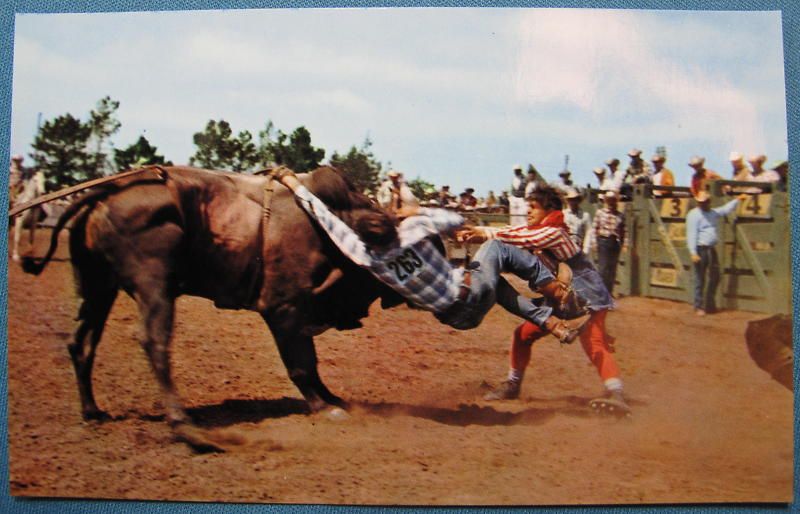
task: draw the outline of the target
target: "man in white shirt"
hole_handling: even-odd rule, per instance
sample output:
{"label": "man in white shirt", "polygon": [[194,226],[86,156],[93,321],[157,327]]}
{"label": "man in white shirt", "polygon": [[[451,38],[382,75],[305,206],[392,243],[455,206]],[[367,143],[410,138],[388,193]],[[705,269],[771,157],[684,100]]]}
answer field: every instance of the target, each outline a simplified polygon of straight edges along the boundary
{"label": "man in white shirt", "polygon": [[[664,166],[666,159],[665,155],[656,154],[652,156],[651,161],[653,164],[655,172],[652,178],[653,186],[674,186],[674,176],[671,170]],[[669,196],[670,191],[659,189],[653,189],[653,196],[658,197]]]}
{"label": "man in white shirt", "polygon": [[380,187],[377,194],[377,200],[380,206],[393,212],[397,212],[401,208],[407,206],[418,206],[419,202],[403,179],[403,174],[396,170],[392,170],[387,173],[388,178]]}
{"label": "man in white shirt", "polygon": [[749,169],[744,162],[744,156],[738,152],[730,152],[729,158],[732,169],[731,173],[732,177],[732,180],[748,182],[748,181],[752,181],[753,177]]}
{"label": "man in white shirt", "polygon": [[598,188],[602,191],[614,191],[617,189],[614,180],[611,178],[606,176],[606,172],[604,168],[598,167],[593,169],[593,173],[594,173],[598,181]]}
{"label": "man in white shirt", "polygon": [[613,182],[614,186],[613,190],[619,192],[626,179],[627,173],[625,170],[618,169],[620,164],[620,160],[616,158],[612,158],[608,160],[607,159],[606,164],[609,170],[610,175],[609,177]]}
{"label": "man in white shirt", "polygon": [[564,216],[564,221],[568,228],[570,237],[576,244],[586,255],[590,255],[592,234],[592,224],[590,215],[580,207],[582,196],[578,191],[572,190],[566,195],[567,207],[563,210]]}
{"label": "man in white shirt", "polygon": [[509,197],[509,204],[510,224],[514,226],[526,223],[528,207],[525,198],[525,194],[527,183],[522,170],[522,166],[518,164],[513,167],[514,177],[512,180],[511,194]]}
{"label": "man in white shirt", "polygon": [[758,182],[781,182],[781,177],[776,170],[768,169],[764,169],[763,166],[767,159],[765,155],[761,154],[757,155],[752,155],[748,160],[752,168],[752,180]]}

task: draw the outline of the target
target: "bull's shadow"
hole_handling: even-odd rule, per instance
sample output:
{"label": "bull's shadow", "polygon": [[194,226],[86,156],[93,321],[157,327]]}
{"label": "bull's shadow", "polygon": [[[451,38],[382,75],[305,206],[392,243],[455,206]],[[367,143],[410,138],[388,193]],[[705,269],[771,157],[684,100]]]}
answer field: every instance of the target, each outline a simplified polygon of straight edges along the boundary
{"label": "bull's shadow", "polygon": [[309,415],[311,411],[306,401],[301,399],[285,397],[271,400],[266,399],[226,400],[220,404],[201,406],[187,409],[188,414],[197,425],[208,428],[221,427],[243,423],[257,423],[266,419],[279,418],[294,415]]}
{"label": "bull's shadow", "polygon": [[384,402],[369,403],[371,402],[356,403],[352,406],[377,415],[386,417],[409,416],[421,418],[448,425],[465,427],[470,425],[487,426],[532,425],[542,424],[557,414],[579,417],[588,417],[594,415],[587,407],[589,399],[570,396],[557,399],[552,406],[538,407],[531,407],[521,411],[512,412],[503,410],[490,406],[474,404],[460,404],[455,408],[440,407]]}
{"label": "bull's shadow", "polygon": [[[351,402],[348,407],[354,415],[363,413],[385,417],[416,417],[447,425],[460,426],[478,425],[483,426],[540,425],[558,414],[584,418],[594,415],[587,406],[590,399],[576,396],[564,396],[548,400],[534,400],[542,407],[532,407],[519,411],[513,412],[502,410],[502,406],[490,406],[474,404],[460,404],[456,407],[441,407],[425,405],[415,405],[393,402]],[[257,423],[264,420],[296,415],[308,415],[312,413],[305,401],[298,398],[283,398],[271,400],[265,399],[227,400],[220,404],[201,406],[188,409],[188,413],[197,425],[208,428],[223,427],[243,423]]]}

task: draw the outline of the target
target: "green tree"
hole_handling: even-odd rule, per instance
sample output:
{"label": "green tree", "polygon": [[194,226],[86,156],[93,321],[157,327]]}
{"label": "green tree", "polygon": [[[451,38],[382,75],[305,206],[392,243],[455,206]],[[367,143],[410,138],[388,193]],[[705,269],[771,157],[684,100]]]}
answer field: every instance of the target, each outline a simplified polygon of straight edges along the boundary
{"label": "green tree", "polygon": [[248,131],[243,131],[234,136],[229,123],[224,120],[209,120],[204,131],[193,134],[193,141],[197,148],[196,152],[189,160],[190,164],[213,169],[220,169],[238,172],[251,171],[259,164],[260,160],[258,149],[253,141],[252,134]]}
{"label": "green tree", "polygon": [[381,163],[376,160],[371,150],[372,142],[367,137],[359,148],[352,146],[347,154],[343,155],[334,152],[330,159],[330,164],[343,172],[353,183],[359,191],[373,193],[376,191],[379,185],[379,176],[382,169]]}
{"label": "green tree", "polygon": [[325,155],[325,150],[311,146],[311,137],[309,131],[303,126],[296,128],[290,136],[279,130],[276,136],[270,132],[271,122],[267,127],[267,131],[261,131],[264,138],[262,145],[263,152],[262,159],[267,158],[271,159],[274,163],[287,166],[299,173],[307,172],[318,167]]}
{"label": "green tree", "polygon": [[258,163],[260,168],[267,168],[275,165],[276,159],[273,151],[277,134],[274,124],[268,120],[263,130],[259,131],[259,142],[257,146]]}
{"label": "green tree", "polygon": [[114,160],[118,170],[125,170],[135,166],[156,165],[172,165],[172,161],[165,161],[165,157],[157,153],[157,147],[152,146],[144,136],[140,136],[138,140],[133,144],[122,150],[114,149]]}
{"label": "green tree", "polygon": [[122,124],[116,119],[116,112],[119,107],[120,103],[107,96],[97,102],[95,109],[90,112],[88,124],[91,130],[91,136],[88,143],[90,155],[90,161],[94,170],[93,175],[102,176],[112,171],[109,155],[111,145],[110,140],[111,136],[117,132]]}
{"label": "green tree", "polygon": [[419,177],[407,182],[408,187],[411,190],[415,197],[421,200],[427,199],[429,195],[436,192],[436,188],[434,184],[426,181]]}
{"label": "green tree", "polygon": [[116,113],[119,103],[106,96],[98,102],[95,109],[90,111],[88,121],[84,122],[68,113],[47,121],[40,127],[32,145],[34,151],[31,155],[37,168],[45,174],[46,188],[51,189],[73,185],[83,181],[99,177],[111,170],[107,150],[110,145],[110,137],[119,130],[120,124],[116,117]]}
{"label": "green tree", "polygon": [[87,143],[91,135],[91,127],[69,114],[65,114],[43,124],[39,129],[32,146],[34,151],[31,155],[35,163],[35,167],[44,173],[48,190],[76,184],[82,181],[94,178],[95,169],[92,164],[90,155],[87,149]]}

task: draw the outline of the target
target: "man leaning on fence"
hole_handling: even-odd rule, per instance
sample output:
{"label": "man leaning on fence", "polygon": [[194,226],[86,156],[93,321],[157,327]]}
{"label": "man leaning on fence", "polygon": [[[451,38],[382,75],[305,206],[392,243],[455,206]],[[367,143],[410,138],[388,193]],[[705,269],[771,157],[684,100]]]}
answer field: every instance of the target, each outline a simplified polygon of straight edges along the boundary
{"label": "man leaning on fence", "polygon": [[598,210],[595,215],[593,230],[598,252],[598,270],[609,293],[613,292],[619,258],[625,239],[625,222],[624,215],[617,209],[619,196],[615,191],[608,191],[603,195],[604,207]]}
{"label": "man leaning on fence", "polygon": [[687,244],[692,260],[694,271],[694,307],[698,317],[716,311],[715,300],[716,291],[720,280],[720,265],[716,247],[719,240],[718,227],[719,220],[729,214],[733,213],[739,201],[739,197],[720,207],[711,208],[710,201],[710,195],[705,191],[700,191],[694,196],[698,206],[688,212],[686,220],[686,228]]}

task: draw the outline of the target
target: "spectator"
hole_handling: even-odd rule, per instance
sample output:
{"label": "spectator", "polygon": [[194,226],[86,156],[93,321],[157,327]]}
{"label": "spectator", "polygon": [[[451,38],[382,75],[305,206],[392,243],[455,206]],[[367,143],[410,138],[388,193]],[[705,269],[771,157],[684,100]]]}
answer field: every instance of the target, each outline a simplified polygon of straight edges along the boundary
{"label": "spectator", "polygon": [[491,210],[495,208],[498,204],[498,200],[493,191],[491,189],[488,193],[485,203],[487,209]]}
{"label": "spectator", "polygon": [[609,293],[613,293],[613,289],[616,277],[617,267],[620,253],[625,241],[625,224],[624,215],[617,209],[618,203],[618,195],[613,191],[607,191],[603,197],[605,206],[596,212],[594,222],[594,235],[598,252],[598,270]]}
{"label": "spectator", "polygon": [[[652,180],[654,186],[673,186],[675,185],[673,172],[664,166],[666,160],[665,156],[658,154],[652,156],[651,161],[655,170]],[[653,196],[658,197],[671,196],[671,191],[655,189],[653,191]]]}
{"label": "spectator", "polygon": [[509,195],[508,191],[503,191],[498,199],[498,202],[499,206],[507,211],[509,210]]}
{"label": "spectator", "polygon": [[700,156],[695,156],[690,159],[688,165],[695,170],[691,180],[691,184],[690,186],[691,194],[696,197],[698,192],[706,190],[708,181],[721,179],[720,175],[713,171],[705,168],[705,158]]}
{"label": "spectator", "polygon": [[787,191],[788,184],[789,168],[789,162],[785,160],[781,160],[776,162],[771,165],[770,169],[774,171],[779,175],[780,179],[777,187],[778,191]]}
{"label": "spectator", "polygon": [[22,190],[23,185],[23,181],[25,178],[25,169],[23,166],[24,157],[18,154],[11,157],[9,172],[9,197],[10,205],[14,205],[16,198]]}
{"label": "spectator", "polygon": [[570,190],[574,189],[574,183],[571,178],[571,172],[568,170],[563,170],[558,174],[561,180],[554,185],[555,188],[565,193],[569,192]]}
{"label": "spectator", "polygon": [[524,195],[526,199],[539,187],[540,178],[536,169],[533,165],[529,165],[526,179],[527,183],[525,189],[525,193]]}
{"label": "spectator", "polygon": [[598,188],[602,191],[612,191],[617,190],[613,179],[609,177],[606,177],[606,173],[605,169],[601,167],[593,168],[593,172],[597,178],[598,182]]}
{"label": "spectator", "polygon": [[[738,152],[732,152],[729,157],[731,163],[733,180],[745,182],[750,182],[754,181],[754,177],[750,169],[745,164],[744,156]],[[723,191],[727,194],[740,194],[744,193],[751,194],[757,194],[761,193],[761,189],[753,187],[726,187]]]}
{"label": "spectator", "polygon": [[393,212],[396,212],[403,207],[412,206],[419,206],[419,202],[403,179],[403,174],[396,170],[392,170],[387,173],[388,178],[380,187],[377,195],[377,199],[380,206]]}
{"label": "spectator", "polygon": [[591,249],[592,231],[592,226],[590,214],[583,210],[580,205],[583,199],[581,194],[577,190],[573,190],[566,194],[567,208],[563,209],[564,219],[570,237],[585,254],[589,255]]}
{"label": "spectator", "polygon": [[443,185],[438,193],[436,200],[437,200],[437,204],[441,207],[451,207],[454,200],[454,196],[450,194],[450,185]]}
{"label": "spectator", "polygon": [[764,169],[763,166],[766,161],[766,156],[762,154],[750,156],[748,160],[752,168],[752,180],[758,182],[773,182],[777,183],[781,181],[781,175],[776,171],[772,169],[768,170]]}
{"label": "spectator", "polygon": [[644,184],[652,182],[652,171],[648,163],[641,158],[642,150],[634,148],[627,153],[630,158],[630,163],[626,171],[626,181],[632,184]]}
{"label": "spectator", "polygon": [[525,201],[525,192],[527,181],[523,175],[522,166],[518,164],[513,167],[514,177],[512,181],[511,195],[509,199],[509,204],[510,224],[513,226],[525,224],[527,217],[527,205]]}
{"label": "spectator", "polygon": [[694,307],[697,315],[701,316],[715,311],[715,296],[720,277],[720,268],[716,246],[719,240],[718,231],[718,220],[733,212],[739,200],[735,199],[720,207],[712,209],[710,205],[710,196],[705,190],[701,190],[694,196],[698,206],[689,211],[686,220],[686,226],[687,246],[691,256],[694,270]]}
{"label": "spectator", "polygon": [[743,155],[738,152],[731,152],[729,158],[732,168],[732,180],[747,182],[752,181],[752,176],[749,169],[745,164]]}
{"label": "spectator", "polygon": [[618,169],[620,162],[618,158],[613,158],[606,161],[606,164],[609,169],[610,177],[614,185],[613,189],[608,189],[618,192],[624,199],[630,199],[632,195],[632,189],[630,185],[625,183],[626,177],[626,171]]}
{"label": "spectator", "polygon": [[473,194],[475,189],[471,188],[466,188],[464,192],[460,194],[459,199],[459,208],[465,210],[474,210],[478,204],[478,200]]}

